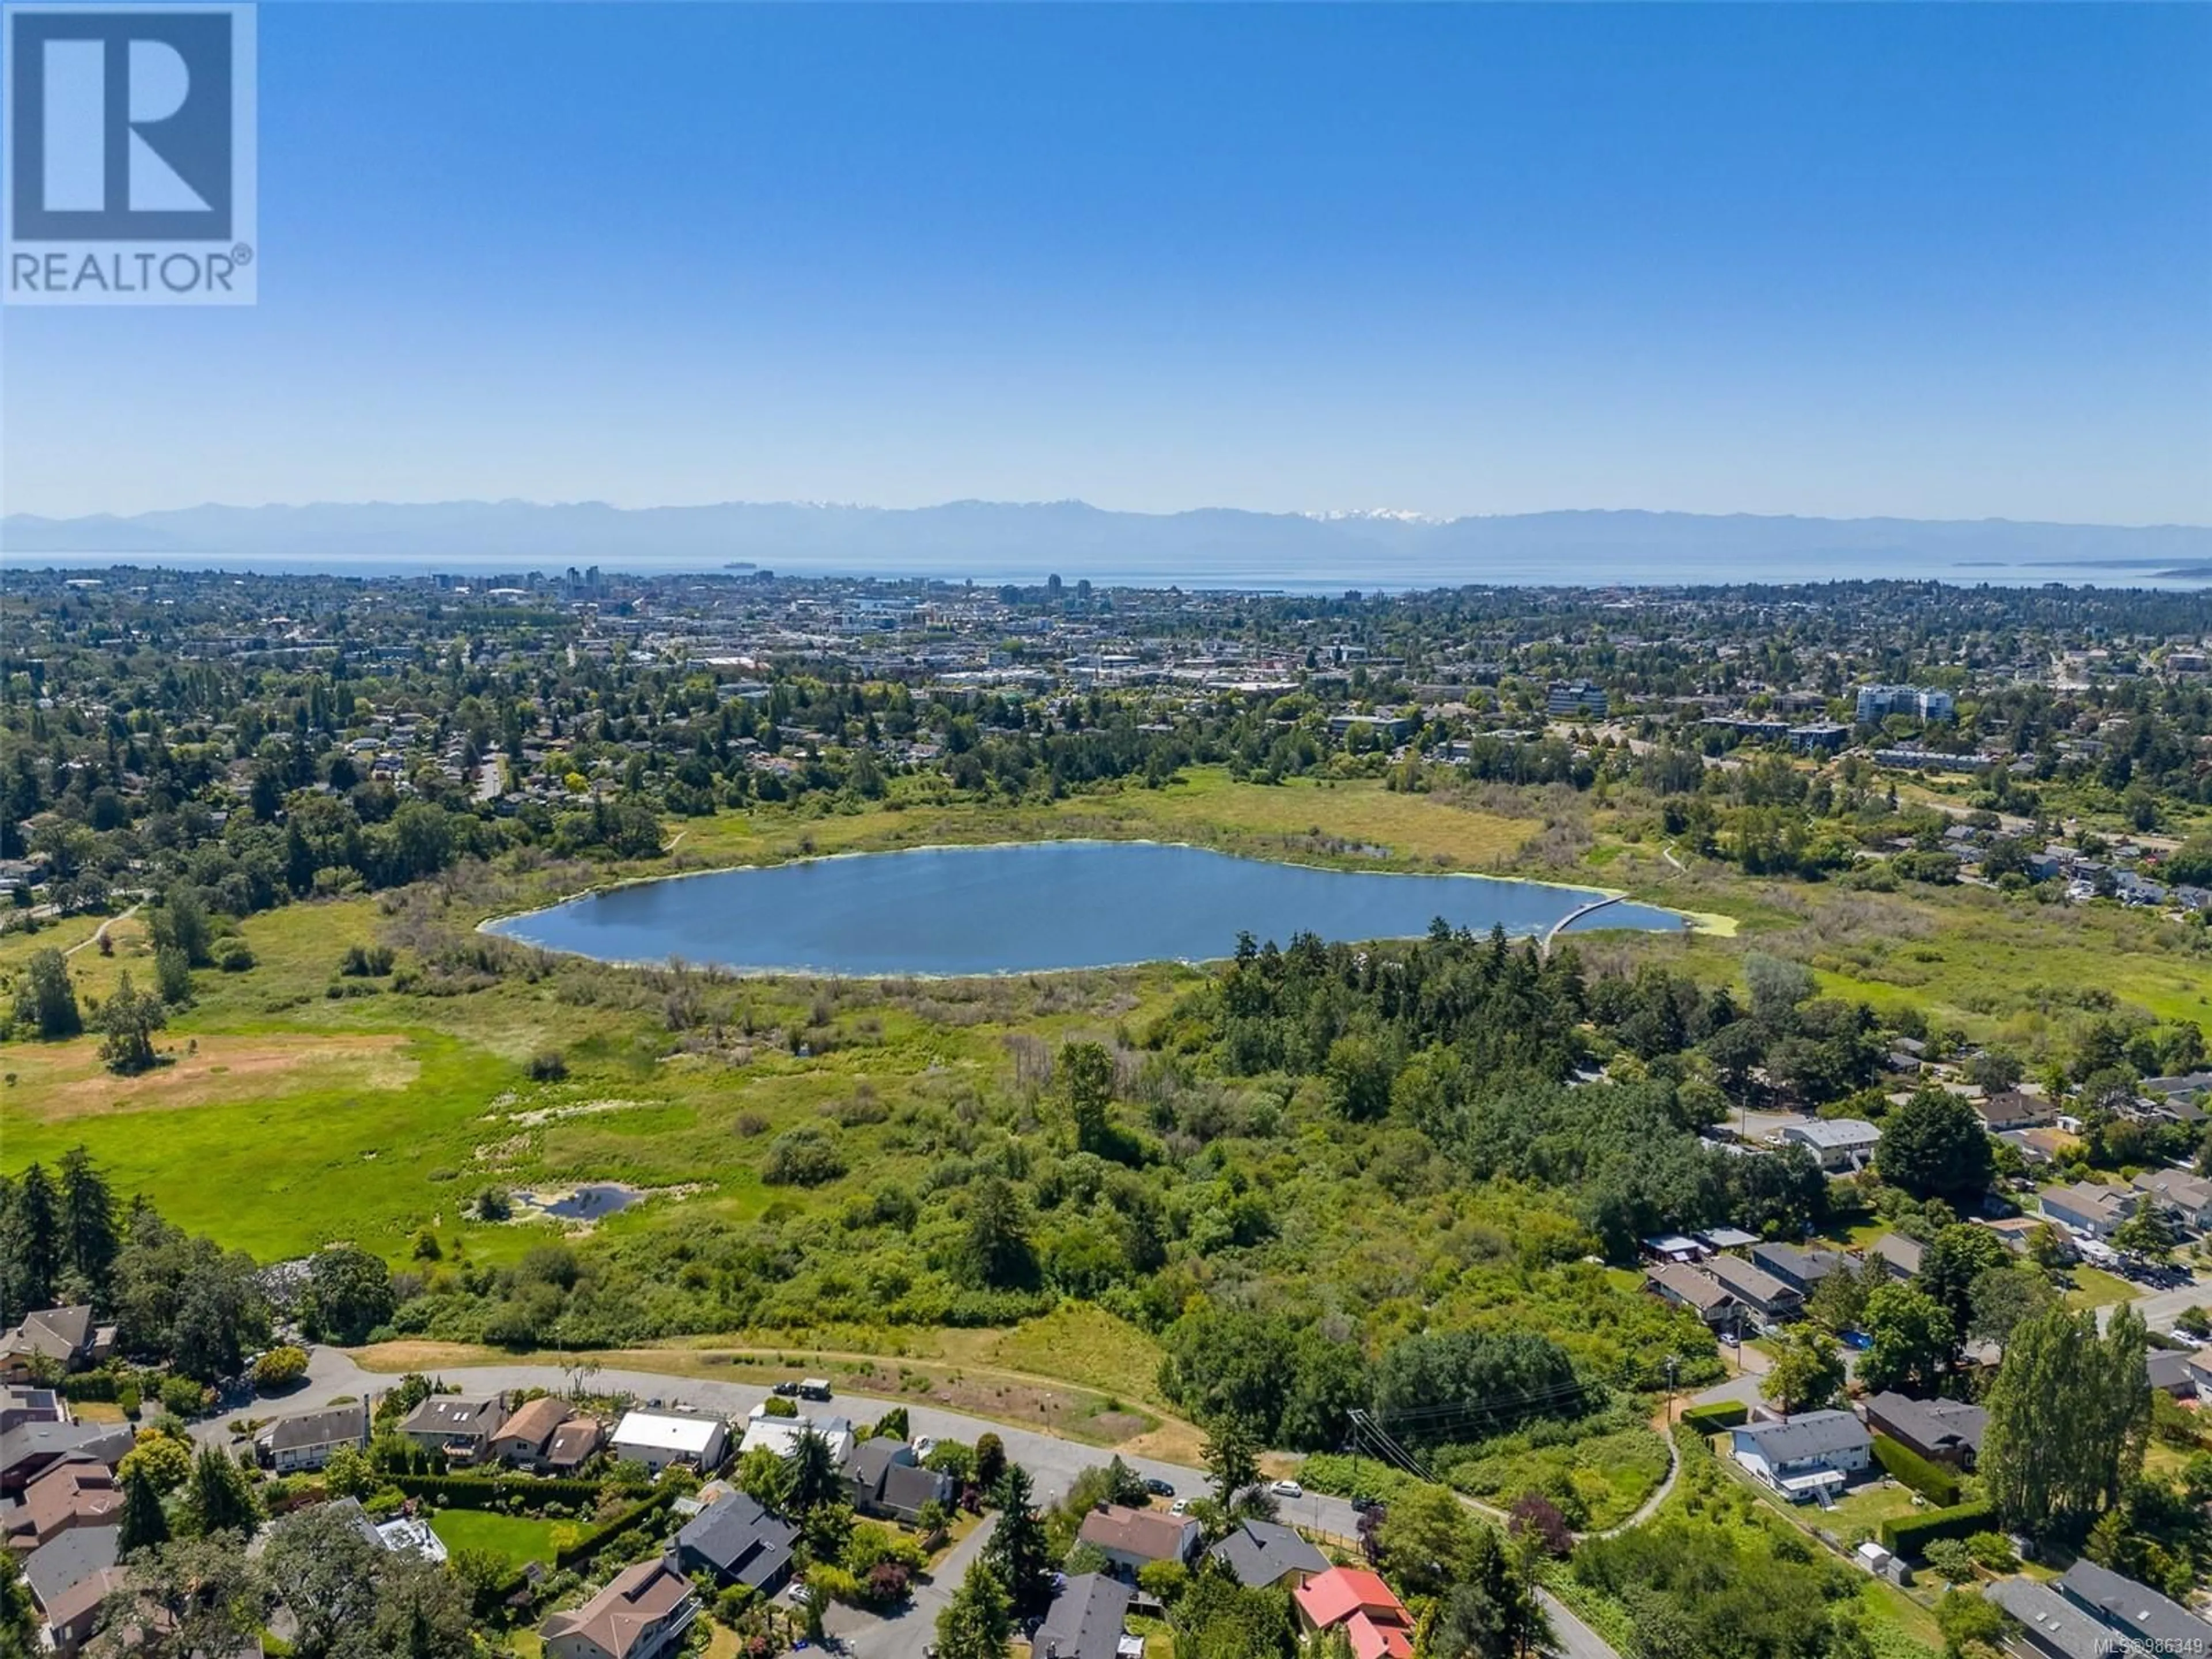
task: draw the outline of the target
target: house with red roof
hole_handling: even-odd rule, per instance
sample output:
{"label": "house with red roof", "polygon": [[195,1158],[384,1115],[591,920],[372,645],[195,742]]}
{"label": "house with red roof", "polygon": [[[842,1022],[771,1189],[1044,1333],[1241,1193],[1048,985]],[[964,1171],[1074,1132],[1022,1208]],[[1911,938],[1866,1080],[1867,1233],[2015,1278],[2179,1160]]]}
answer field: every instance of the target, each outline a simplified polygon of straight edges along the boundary
{"label": "house with red roof", "polygon": [[1412,1659],[1413,1623],[1411,1615],[1378,1573],[1364,1569],[1339,1566],[1312,1577],[1291,1592],[1302,1626],[1315,1632],[1344,1629],[1355,1659]]}

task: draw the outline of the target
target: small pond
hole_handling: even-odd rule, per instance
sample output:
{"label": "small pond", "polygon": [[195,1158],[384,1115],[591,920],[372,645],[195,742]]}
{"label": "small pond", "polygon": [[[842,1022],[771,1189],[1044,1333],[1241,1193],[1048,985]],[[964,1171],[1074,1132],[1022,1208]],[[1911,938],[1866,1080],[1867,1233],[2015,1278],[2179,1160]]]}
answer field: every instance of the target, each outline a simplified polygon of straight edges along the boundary
{"label": "small pond", "polygon": [[[1281,943],[1304,931],[1333,940],[1414,937],[1437,920],[1486,934],[1496,924],[1514,935],[1538,934],[1604,895],[1593,890],[1504,878],[1345,872],[1244,859],[1182,845],[1071,841],[851,855],[667,878],[623,886],[489,924],[489,930],[524,943],[612,962],[714,964],[741,971],[808,973],[860,977],[994,975],[1229,957],[1241,932]],[[1575,926],[1672,932],[1686,925],[1679,915],[1625,902],[1597,910]]]}

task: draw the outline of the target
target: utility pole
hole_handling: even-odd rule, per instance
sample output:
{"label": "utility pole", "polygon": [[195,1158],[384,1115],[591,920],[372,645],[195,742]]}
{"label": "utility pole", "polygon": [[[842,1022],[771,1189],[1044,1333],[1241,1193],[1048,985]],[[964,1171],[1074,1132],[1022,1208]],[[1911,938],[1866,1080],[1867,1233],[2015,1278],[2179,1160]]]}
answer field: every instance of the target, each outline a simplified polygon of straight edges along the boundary
{"label": "utility pole", "polygon": [[1676,1379],[1679,1355],[1670,1354],[1665,1361],[1668,1378],[1668,1400],[1667,1419],[1670,1428],[1675,1421],[1676,1393]]}

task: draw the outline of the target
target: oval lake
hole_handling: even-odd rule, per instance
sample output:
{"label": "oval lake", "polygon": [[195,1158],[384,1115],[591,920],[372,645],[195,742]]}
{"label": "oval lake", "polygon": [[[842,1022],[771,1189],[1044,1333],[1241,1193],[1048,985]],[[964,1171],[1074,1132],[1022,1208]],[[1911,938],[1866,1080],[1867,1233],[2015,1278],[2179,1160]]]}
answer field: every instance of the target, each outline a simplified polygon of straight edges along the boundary
{"label": "oval lake", "polygon": [[[1297,932],[1349,940],[1420,936],[1436,917],[1481,933],[1501,923],[1510,935],[1537,934],[1603,894],[1592,890],[1496,878],[1352,872],[1252,860],[1182,845],[1073,841],[847,855],[647,881],[586,895],[551,908],[486,924],[488,930],[520,942],[611,962],[712,964],[738,970],[875,977],[989,975],[1111,966],[1160,960],[1207,961],[1231,955],[1240,931],[1285,944]],[[1665,931],[1685,926],[1678,915],[1626,902],[1607,906],[1577,926]]]}

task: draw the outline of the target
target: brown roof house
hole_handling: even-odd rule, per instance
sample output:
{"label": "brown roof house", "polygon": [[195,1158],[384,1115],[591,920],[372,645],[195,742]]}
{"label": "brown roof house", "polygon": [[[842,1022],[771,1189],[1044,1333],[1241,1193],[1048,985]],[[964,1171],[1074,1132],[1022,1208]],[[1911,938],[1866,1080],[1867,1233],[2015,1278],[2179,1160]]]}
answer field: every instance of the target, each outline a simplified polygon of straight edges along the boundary
{"label": "brown roof house", "polygon": [[559,1426],[548,1443],[544,1458],[544,1472],[553,1474],[572,1474],[600,1449],[605,1428],[599,1419],[586,1415],[569,1419]]}
{"label": "brown roof house", "polygon": [[112,1352],[116,1328],[94,1324],[92,1307],[81,1305],[28,1312],[18,1326],[0,1334],[0,1382],[20,1383],[33,1380],[35,1372],[50,1368],[65,1372],[82,1370],[103,1362]]}
{"label": "brown roof house", "polygon": [[1663,1261],[1645,1268],[1645,1288],[1668,1301],[1693,1310],[1706,1325],[1717,1328],[1729,1323],[1741,1315],[1736,1297],[1716,1279],[1695,1267],[1671,1261]]}
{"label": "brown roof house", "polygon": [[7,1546],[19,1551],[32,1551],[71,1527],[118,1523],[124,1498],[112,1470],[94,1460],[72,1458],[52,1464],[28,1485],[19,1504],[3,1512]]}
{"label": "brown roof house", "polygon": [[1142,1568],[1155,1562],[1171,1560],[1188,1565],[1202,1541],[1202,1528],[1194,1517],[1103,1503],[1085,1515],[1077,1534],[1079,1542],[1093,1545],[1104,1553],[1115,1575],[1132,1582]]}
{"label": "brown roof house", "polygon": [[[499,1426],[489,1440],[489,1455],[496,1461],[535,1469],[547,1469],[556,1435],[575,1417],[566,1400],[547,1394],[519,1406]],[[597,1424],[592,1424],[592,1446],[597,1445]]]}
{"label": "brown roof house", "polygon": [[606,1587],[575,1610],[551,1614],[539,1626],[544,1650],[553,1659],[656,1659],[676,1650],[697,1615],[699,1602],[690,1582],[663,1556],[625,1568]]}

